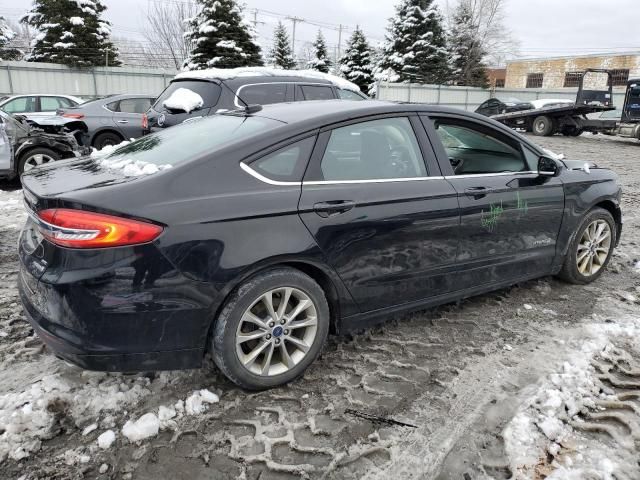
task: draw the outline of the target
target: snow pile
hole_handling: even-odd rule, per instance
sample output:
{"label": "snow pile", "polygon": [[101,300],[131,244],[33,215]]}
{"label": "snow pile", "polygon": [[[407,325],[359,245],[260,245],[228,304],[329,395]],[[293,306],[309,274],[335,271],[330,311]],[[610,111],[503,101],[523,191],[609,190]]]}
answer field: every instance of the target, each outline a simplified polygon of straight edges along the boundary
{"label": "snow pile", "polygon": [[6,229],[21,229],[23,226],[26,219],[26,214],[23,207],[23,197],[22,190],[9,191],[4,191],[0,190],[0,225]]}
{"label": "snow pile", "polygon": [[200,108],[205,104],[202,98],[198,93],[186,88],[178,88],[163,102],[163,106],[171,110],[180,110],[189,113],[194,110]]}
{"label": "snow pile", "polygon": [[99,165],[105,168],[118,171],[125,176],[130,177],[144,176],[149,175],[171,168],[171,165],[160,165],[139,160],[135,160],[124,158],[117,156],[114,158],[105,158],[121,147],[131,143],[130,141],[124,141],[119,144],[106,146],[99,150],[94,148],[90,156],[96,159]]}
{"label": "snow pile", "polygon": [[70,17],[69,20],[72,25],[76,25],[76,26],[80,25],[84,25],[84,21],[81,17],[73,16],[74,17]]}
{"label": "snow pile", "polygon": [[61,429],[82,426],[105,412],[115,412],[135,403],[149,394],[149,379],[143,377],[127,378],[92,372],[83,372],[77,380],[66,378],[59,374],[49,375],[19,391],[0,394],[0,431],[4,432],[0,437],[0,463],[8,457],[17,460],[27,457],[40,449],[41,441],[56,436]]}
{"label": "snow pile", "polygon": [[200,414],[204,412],[206,408],[206,404],[211,404],[219,402],[219,397],[215,394],[206,389],[202,389],[193,393],[193,394],[186,399],[184,407],[187,415],[196,415]]}
{"label": "snow pile", "polygon": [[115,440],[115,434],[112,430],[108,430],[98,436],[97,440],[98,446],[102,449],[108,449],[112,445]]}
{"label": "snow pile", "polygon": [[135,421],[130,420],[126,422],[122,429],[122,433],[130,442],[134,443],[157,435],[160,427],[160,421],[154,413],[146,413],[137,420]]}
{"label": "snow pile", "polygon": [[573,341],[574,352],[563,362],[559,371],[547,377],[514,417],[504,431],[505,449],[509,457],[515,478],[532,478],[541,459],[549,455],[554,458],[549,468],[552,472],[548,479],[587,478],[612,478],[611,473],[633,467],[634,459],[625,458],[624,450],[583,435],[579,426],[589,419],[589,414],[603,409],[598,405],[598,401],[617,401],[617,397],[598,380],[596,371],[592,363],[596,355],[605,358],[615,349],[610,342],[614,338],[637,339],[640,334],[640,318],[628,317],[618,320],[617,324],[596,324],[587,327],[591,338]]}
{"label": "snow pile", "polygon": [[306,77],[320,79],[329,81],[337,87],[347,90],[359,92],[360,90],[357,85],[343,78],[314,70],[286,70],[268,67],[241,67],[239,68],[227,69],[213,68],[201,70],[197,70],[179,73],[175,78],[178,79],[217,79],[226,80],[241,77],[257,76],[282,77]]}

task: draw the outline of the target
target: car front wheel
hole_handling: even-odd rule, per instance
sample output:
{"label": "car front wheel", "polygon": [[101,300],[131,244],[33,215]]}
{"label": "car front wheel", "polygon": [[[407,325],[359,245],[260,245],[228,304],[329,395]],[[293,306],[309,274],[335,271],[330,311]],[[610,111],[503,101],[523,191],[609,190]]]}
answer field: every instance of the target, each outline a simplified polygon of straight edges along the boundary
{"label": "car front wheel", "polygon": [[595,208],[588,213],[582,221],[573,238],[563,267],[559,276],[570,283],[585,284],[594,281],[602,274],[609,262],[616,242],[616,226],[614,218],[608,211],[601,208]]}
{"label": "car front wheel", "polygon": [[233,382],[246,389],[261,390],[284,384],[297,378],[319,355],[327,337],[329,328],[329,309],[323,290],[313,279],[298,270],[287,268],[278,268],[260,273],[244,283],[230,296],[215,323],[211,348],[214,361],[220,370]]}

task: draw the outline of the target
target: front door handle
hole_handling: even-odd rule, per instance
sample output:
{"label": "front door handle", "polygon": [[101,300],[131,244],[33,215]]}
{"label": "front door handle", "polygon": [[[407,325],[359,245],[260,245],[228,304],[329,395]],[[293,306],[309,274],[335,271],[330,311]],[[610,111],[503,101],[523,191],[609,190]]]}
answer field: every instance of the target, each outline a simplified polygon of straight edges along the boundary
{"label": "front door handle", "polygon": [[337,200],[333,201],[321,202],[313,204],[313,209],[320,217],[325,218],[336,215],[344,213],[352,209],[356,206],[356,202],[349,200]]}
{"label": "front door handle", "polygon": [[492,193],[493,190],[487,187],[482,186],[478,186],[476,187],[472,187],[465,189],[464,193],[468,196],[472,197],[475,199],[479,199],[485,197],[487,194]]}
{"label": "front door handle", "polygon": [[123,124],[127,124],[130,122],[127,120],[118,120],[117,123]]}

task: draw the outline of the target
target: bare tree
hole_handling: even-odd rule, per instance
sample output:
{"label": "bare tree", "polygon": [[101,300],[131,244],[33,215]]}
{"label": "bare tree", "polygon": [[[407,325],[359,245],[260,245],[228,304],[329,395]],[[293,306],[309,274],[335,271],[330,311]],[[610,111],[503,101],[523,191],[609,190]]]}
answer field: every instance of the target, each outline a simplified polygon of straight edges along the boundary
{"label": "bare tree", "polygon": [[162,2],[151,0],[148,5],[146,16],[147,20],[143,34],[146,41],[145,49],[150,56],[149,60],[161,66],[170,66],[179,69],[191,51],[191,46],[184,36],[186,29],[186,20],[196,15],[197,11],[196,3],[191,0],[176,2]]}
{"label": "bare tree", "polygon": [[[504,8],[507,0],[458,0],[458,5],[465,4],[466,10],[470,13],[475,31],[476,40],[486,54],[485,61],[489,64],[503,64],[507,58],[514,56],[518,53],[520,45],[519,41],[515,38],[511,30],[506,26]],[[449,19],[452,19],[453,15],[449,15]]]}

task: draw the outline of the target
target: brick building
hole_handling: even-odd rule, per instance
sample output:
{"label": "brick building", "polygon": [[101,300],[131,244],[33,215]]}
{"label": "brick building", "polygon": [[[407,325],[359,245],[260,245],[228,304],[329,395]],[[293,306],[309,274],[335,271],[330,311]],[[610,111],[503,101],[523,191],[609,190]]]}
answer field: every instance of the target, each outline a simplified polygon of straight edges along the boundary
{"label": "brick building", "polygon": [[498,88],[505,87],[506,77],[506,71],[505,67],[497,67],[489,67],[486,69],[489,82],[490,88]]}
{"label": "brick building", "polygon": [[580,76],[586,68],[599,68],[613,70],[613,86],[624,86],[629,78],[640,78],[640,52],[620,54],[616,53],[608,54],[597,54],[573,56],[525,59],[507,62],[505,88],[550,88],[577,87]]}

